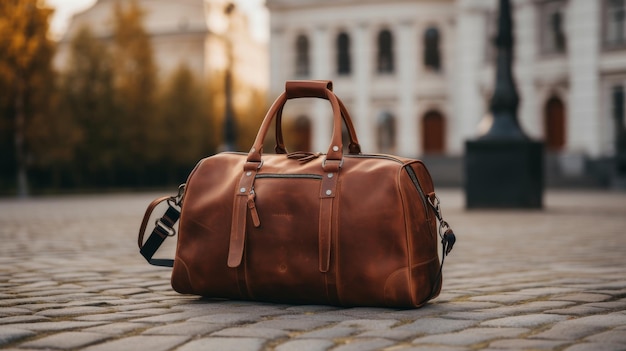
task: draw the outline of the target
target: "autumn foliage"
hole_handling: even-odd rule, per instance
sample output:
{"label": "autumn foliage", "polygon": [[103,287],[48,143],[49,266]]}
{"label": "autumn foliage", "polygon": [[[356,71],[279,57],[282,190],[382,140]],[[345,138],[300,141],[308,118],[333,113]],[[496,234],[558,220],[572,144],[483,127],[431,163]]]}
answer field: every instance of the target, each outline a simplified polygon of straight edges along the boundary
{"label": "autumn foliage", "polygon": [[[223,96],[223,75],[217,74],[210,79],[197,76],[184,65],[168,76],[160,76],[149,38],[142,24],[144,13],[133,1],[115,5],[112,14],[113,37],[106,41],[96,38],[89,27],[80,28],[71,40],[67,69],[56,73],[52,67],[55,45],[48,37],[48,21],[53,10],[45,7],[38,0],[2,0],[0,4],[0,163],[0,194],[36,192],[158,187],[174,185],[182,182],[199,159],[214,153],[221,140],[222,103],[215,100]],[[238,144],[244,148],[252,144],[252,139],[265,110],[265,97],[262,92],[250,91],[250,106],[235,106],[239,125]],[[243,86],[235,84],[235,88],[247,89]]]}

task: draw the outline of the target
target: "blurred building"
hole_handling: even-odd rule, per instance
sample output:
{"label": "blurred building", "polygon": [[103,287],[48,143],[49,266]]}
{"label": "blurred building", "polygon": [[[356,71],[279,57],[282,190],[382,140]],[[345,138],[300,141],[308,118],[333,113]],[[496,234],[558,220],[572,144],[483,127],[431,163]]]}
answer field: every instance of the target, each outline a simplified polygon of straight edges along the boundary
{"label": "blurred building", "polygon": [[[235,80],[254,88],[262,90],[267,89],[267,51],[265,45],[253,39],[248,24],[248,18],[235,7],[234,11],[227,10],[231,2],[226,0],[181,0],[173,1],[151,0],[135,0],[144,13],[144,27],[150,37],[156,62],[160,77],[165,78],[182,64],[186,65],[200,77],[211,78],[215,72],[223,73],[231,63]],[[89,26],[96,37],[104,41],[112,40],[112,25],[113,9],[117,1],[127,5],[131,0],[97,0],[93,6],[73,17],[63,38],[59,43],[54,65],[61,70],[67,65],[70,43],[82,26]],[[232,49],[232,62],[228,57]]]}
{"label": "blurred building", "polygon": [[[485,0],[267,0],[271,18],[270,61],[270,95],[275,96],[284,90],[284,81],[290,79],[332,79],[337,93],[351,112],[364,152],[378,152],[425,158],[443,174],[453,175],[446,181],[461,182],[461,160],[465,140],[473,138],[489,121],[487,114],[494,83],[494,50],[491,44],[496,28],[497,0]],[[625,134],[624,92],[626,84],[626,9],[625,0],[513,0],[515,27],[515,72],[520,98],[519,121],[528,136],[546,141],[549,183],[603,182],[610,178],[611,164],[621,135]],[[326,150],[331,128],[328,103],[309,100],[288,102],[285,115],[296,120],[297,135],[308,135],[305,145],[314,150]]]}

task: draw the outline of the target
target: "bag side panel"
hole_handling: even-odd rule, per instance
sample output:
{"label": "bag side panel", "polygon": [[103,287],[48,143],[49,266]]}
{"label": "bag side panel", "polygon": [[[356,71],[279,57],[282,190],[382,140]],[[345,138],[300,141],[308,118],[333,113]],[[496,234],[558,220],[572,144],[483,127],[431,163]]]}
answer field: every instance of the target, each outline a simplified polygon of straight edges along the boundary
{"label": "bag side panel", "polygon": [[234,193],[242,171],[245,155],[229,153],[223,153],[206,158],[190,176],[187,183],[180,222],[178,242],[172,276],[172,287],[179,292],[214,297],[243,298],[238,285],[237,270],[227,268],[227,261],[230,239],[230,227],[233,210]]}
{"label": "bag side panel", "polygon": [[398,173],[402,166],[399,162],[373,158],[345,158],[345,163],[340,175],[338,187],[339,197],[335,215],[338,220],[338,227],[331,265],[335,265],[337,276],[337,287],[340,301],[352,305],[371,305],[404,307],[411,305],[408,282],[408,256],[405,226],[404,210],[398,184]]}
{"label": "bag side panel", "polygon": [[425,166],[418,160],[409,165],[418,179],[416,184],[407,171],[401,173],[401,183],[405,208],[408,214],[407,219],[407,230],[409,234],[409,243],[411,259],[411,280],[415,306],[421,305],[429,299],[437,296],[438,292],[431,296],[433,287],[440,284],[437,280],[439,269],[437,230],[436,218],[428,203],[427,194],[434,191],[433,182]]}

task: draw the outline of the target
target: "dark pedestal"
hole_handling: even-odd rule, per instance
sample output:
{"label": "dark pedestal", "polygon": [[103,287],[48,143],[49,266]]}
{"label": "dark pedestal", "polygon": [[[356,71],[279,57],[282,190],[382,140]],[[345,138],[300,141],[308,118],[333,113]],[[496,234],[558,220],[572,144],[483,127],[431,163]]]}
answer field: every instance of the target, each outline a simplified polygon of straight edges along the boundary
{"label": "dark pedestal", "polygon": [[467,209],[478,208],[543,208],[543,143],[529,140],[473,140],[466,142],[465,167],[465,183],[466,205]]}

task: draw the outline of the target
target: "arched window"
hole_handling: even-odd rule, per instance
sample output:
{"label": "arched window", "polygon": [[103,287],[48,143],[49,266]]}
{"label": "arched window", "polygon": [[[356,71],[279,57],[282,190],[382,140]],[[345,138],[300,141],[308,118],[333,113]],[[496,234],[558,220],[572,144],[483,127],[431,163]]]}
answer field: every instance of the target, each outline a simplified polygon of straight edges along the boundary
{"label": "arched window", "polygon": [[350,43],[350,39],[347,33],[343,32],[337,36],[337,73],[339,75],[347,75],[351,73],[351,66]]}
{"label": "arched window", "polygon": [[379,32],[378,37],[378,45],[377,64],[377,68],[379,73],[393,73],[394,69],[393,44],[393,39],[392,34],[389,30],[385,29]]}
{"label": "arched window", "polygon": [[428,111],[422,119],[422,145],[423,153],[428,154],[442,154],[445,150],[445,120],[441,113],[437,111]]}
{"label": "arched window", "polygon": [[306,35],[299,35],[296,40],[296,60],[295,64],[296,72],[296,76],[305,77],[309,75],[310,71],[309,46],[309,41]]}
{"label": "arched window", "polygon": [[377,121],[377,143],[378,151],[382,153],[394,153],[396,145],[396,121],[393,115],[385,111],[380,114]]}
{"label": "arched window", "polygon": [[293,135],[291,143],[292,145],[288,148],[294,151],[311,151],[311,123],[310,118],[304,115],[300,115],[300,116],[296,118],[293,124]]}
{"label": "arched window", "polygon": [[544,121],[545,141],[547,149],[551,151],[561,151],[565,145],[565,126],[566,120],[564,104],[558,97],[553,96],[546,103],[544,111]]}
{"label": "arched window", "polygon": [[432,71],[439,72],[441,69],[440,40],[440,35],[438,29],[434,27],[429,27],[424,33],[424,66]]}

